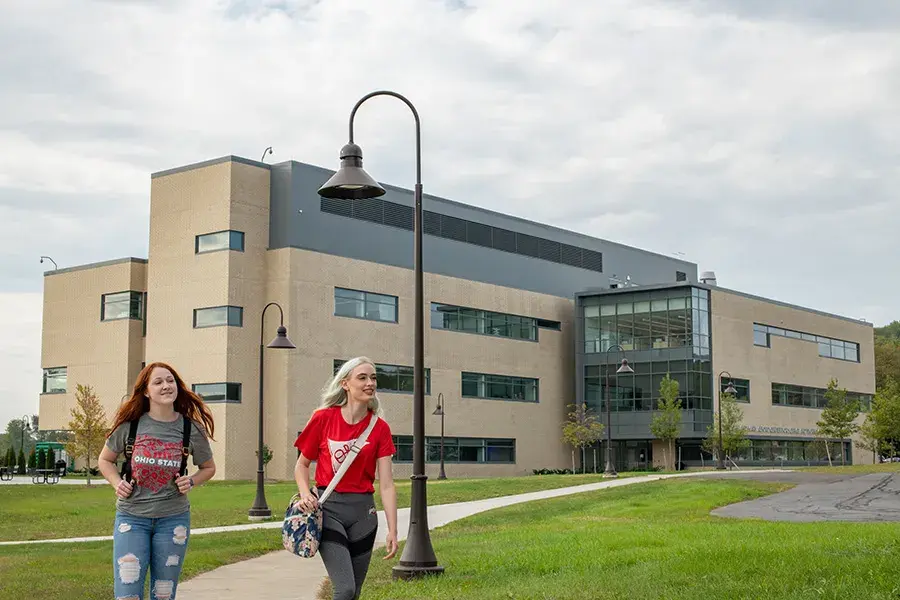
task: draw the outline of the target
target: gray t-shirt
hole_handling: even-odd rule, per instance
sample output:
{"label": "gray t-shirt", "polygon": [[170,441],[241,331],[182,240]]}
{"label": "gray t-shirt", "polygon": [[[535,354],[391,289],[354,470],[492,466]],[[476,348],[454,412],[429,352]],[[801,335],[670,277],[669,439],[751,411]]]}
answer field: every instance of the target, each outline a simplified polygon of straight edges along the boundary
{"label": "gray t-shirt", "polygon": [[[145,413],[140,417],[132,457],[132,475],[133,493],[126,499],[117,499],[117,510],[137,517],[159,518],[180,514],[189,510],[190,504],[187,495],[181,495],[174,481],[179,475],[182,456],[183,418],[180,414],[178,419],[172,422],[157,421]],[[190,449],[194,465],[199,465],[212,458],[212,452],[202,424],[191,422]],[[105,444],[112,451],[121,455],[124,451],[131,423],[126,422],[117,427]]]}

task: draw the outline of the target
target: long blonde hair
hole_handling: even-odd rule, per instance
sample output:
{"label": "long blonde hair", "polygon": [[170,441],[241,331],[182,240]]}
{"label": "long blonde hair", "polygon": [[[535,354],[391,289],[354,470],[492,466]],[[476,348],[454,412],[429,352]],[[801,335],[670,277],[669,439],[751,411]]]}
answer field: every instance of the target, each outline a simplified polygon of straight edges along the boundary
{"label": "long blonde hair", "polygon": [[[342,364],[336,373],[325,386],[322,391],[320,402],[320,409],[338,406],[342,407],[346,405],[348,401],[347,393],[343,388],[341,384],[349,377],[352,371],[360,365],[367,364],[375,368],[375,364],[367,357],[361,356],[349,360]],[[383,412],[380,406],[380,401],[376,392],[368,404],[368,409],[378,416],[383,416]]]}

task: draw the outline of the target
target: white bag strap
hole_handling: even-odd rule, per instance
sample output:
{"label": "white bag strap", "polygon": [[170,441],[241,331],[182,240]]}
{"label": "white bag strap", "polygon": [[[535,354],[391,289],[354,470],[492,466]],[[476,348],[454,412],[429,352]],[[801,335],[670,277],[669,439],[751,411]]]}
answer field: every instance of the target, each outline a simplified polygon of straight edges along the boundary
{"label": "white bag strap", "polygon": [[331,494],[342,478],[362,448],[365,444],[379,417],[373,414],[370,422],[362,434],[357,439],[351,447],[349,454],[342,463],[339,469],[319,499],[319,504],[323,504]]}

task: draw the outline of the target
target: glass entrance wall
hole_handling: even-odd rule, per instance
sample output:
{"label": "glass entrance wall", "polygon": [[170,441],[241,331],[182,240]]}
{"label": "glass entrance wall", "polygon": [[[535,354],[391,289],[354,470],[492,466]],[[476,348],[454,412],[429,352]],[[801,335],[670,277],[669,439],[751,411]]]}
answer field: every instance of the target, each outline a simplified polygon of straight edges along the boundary
{"label": "glass entrance wall", "polygon": [[[713,420],[713,402],[709,291],[687,284],[656,289],[637,288],[580,297],[578,309],[579,330],[577,386],[582,400],[605,421],[606,398],[609,393],[613,437],[649,438],[649,413],[657,409],[660,385],[667,374],[679,383],[679,395],[684,409],[681,436],[702,437]],[[617,374],[616,369],[622,358],[627,358],[634,374]]]}

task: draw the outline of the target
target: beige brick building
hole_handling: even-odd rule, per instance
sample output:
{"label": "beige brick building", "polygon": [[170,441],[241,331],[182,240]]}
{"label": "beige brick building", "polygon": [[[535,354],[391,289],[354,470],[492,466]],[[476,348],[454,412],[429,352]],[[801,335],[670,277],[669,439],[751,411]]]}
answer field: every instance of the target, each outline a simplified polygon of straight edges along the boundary
{"label": "beige brick building", "polygon": [[[169,361],[207,402],[215,415],[217,479],[245,479],[255,476],[260,345],[273,339],[280,315],[276,306],[261,314],[269,302],[279,303],[295,350],[265,349],[265,440],[275,456],[268,467],[268,477],[289,478],[297,455],[292,443],[317,404],[319,391],[340,361],[364,354],[378,363],[380,396],[398,448],[396,473],[409,474],[411,463],[413,334],[412,194],[390,186],[384,199],[341,201],[320,198],[315,191],[333,172],[293,161],[274,165],[229,156],[151,175],[149,259],[132,258],[47,272],[45,278],[40,425],[47,429],[65,429],[77,384],[92,385],[111,416],[145,362]],[[440,421],[433,413],[439,398],[445,403],[445,467],[449,477],[529,474],[533,469],[569,467],[571,454],[559,439],[568,403],[596,400],[590,361],[600,353],[586,353],[584,290],[619,296],[645,289],[711,290],[710,369],[699,371],[697,409],[691,409],[691,437],[710,419],[714,394],[702,395],[703,379],[709,389],[715,367],[749,381],[751,398],[745,421],[757,428],[810,428],[820,410],[767,403],[773,383],[824,388],[830,375],[857,393],[873,393],[872,326],[700,285],[695,264],[431,196],[425,196],[425,325],[427,472],[436,476]],[[859,343],[856,361],[819,360],[813,343],[772,334],[770,347],[753,346],[753,322]],[[622,468],[639,464],[630,441],[650,439],[639,421],[618,424],[618,410],[612,427]],[[644,459],[657,459],[649,443]]]}

